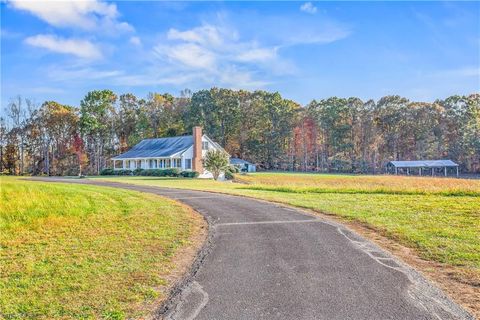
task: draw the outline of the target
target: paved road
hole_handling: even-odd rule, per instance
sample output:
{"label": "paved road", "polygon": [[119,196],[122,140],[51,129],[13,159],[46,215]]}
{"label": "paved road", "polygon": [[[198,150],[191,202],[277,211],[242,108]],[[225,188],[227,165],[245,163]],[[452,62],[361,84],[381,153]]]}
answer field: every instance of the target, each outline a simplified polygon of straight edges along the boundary
{"label": "paved road", "polygon": [[190,275],[158,316],[167,319],[249,319],[415,319],[474,319],[470,315],[412,269],[402,264],[378,247],[339,225],[311,216],[300,211],[265,202],[239,197],[204,192],[87,181],[95,184],[119,187],[158,194],[181,201],[203,214],[209,221],[209,238]]}

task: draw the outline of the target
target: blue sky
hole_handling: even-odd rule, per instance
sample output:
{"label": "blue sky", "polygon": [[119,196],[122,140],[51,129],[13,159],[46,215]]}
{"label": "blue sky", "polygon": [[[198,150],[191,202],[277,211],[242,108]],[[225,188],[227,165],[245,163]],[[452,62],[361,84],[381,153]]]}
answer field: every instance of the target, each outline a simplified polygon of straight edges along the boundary
{"label": "blue sky", "polygon": [[1,94],[2,110],[11,98],[20,95],[34,99],[38,104],[49,99],[76,106],[88,90],[108,88],[118,93],[130,92],[142,97],[153,91],[177,94],[183,89],[197,90],[214,86],[239,89],[279,91],[283,96],[305,104],[312,100],[333,96],[369,98],[377,99],[387,94],[398,94],[414,100],[429,101],[455,94],[467,94],[480,91],[480,2],[153,2],[116,2],[95,0],[84,2],[1,1]]}

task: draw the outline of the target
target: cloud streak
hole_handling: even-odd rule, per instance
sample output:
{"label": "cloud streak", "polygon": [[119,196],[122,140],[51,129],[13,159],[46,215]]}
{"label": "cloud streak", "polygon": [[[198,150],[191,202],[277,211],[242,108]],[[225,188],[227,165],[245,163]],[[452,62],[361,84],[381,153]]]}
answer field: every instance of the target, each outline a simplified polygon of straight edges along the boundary
{"label": "cloud streak", "polygon": [[66,39],[60,38],[54,35],[39,34],[39,35],[29,37],[25,39],[25,43],[32,46],[46,49],[50,51],[65,54],[73,55],[80,58],[92,60],[98,59],[102,58],[102,54],[100,50],[92,43],[90,41],[77,39]]}

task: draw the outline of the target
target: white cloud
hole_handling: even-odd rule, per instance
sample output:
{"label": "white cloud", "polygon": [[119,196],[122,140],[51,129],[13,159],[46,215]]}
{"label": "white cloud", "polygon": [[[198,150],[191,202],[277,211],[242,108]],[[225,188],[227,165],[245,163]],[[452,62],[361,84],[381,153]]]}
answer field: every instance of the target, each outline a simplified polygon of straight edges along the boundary
{"label": "white cloud", "polygon": [[277,48],[254,48],[240,53],[237,57],[239,61],[249,62],[260,61],[268,61],[276,58],[277,54]]}
{"label": "white cloud", "polygon": [[245,70],[241,70],[233,65],[221,71],[218,76],[221,83],[230,87],[234,89],[257,89],[265,86],[269,84],[268,81],[262,80],[256,80],[255,77],[254,72]]}
{"label": "white cloud", "polygon": [[307,13],[314,14],[317,12],[317,7],[314,6],[312,2],[307,2],[300,6],[300,10]]}
{"label": "white cloud", "polygon": [[137,46],[141,46],[142,43],[140,38],[136,36],[132,36],[131,38],[130,36],[129,42],[134,45]]}
{"label": "white cloud", "polygon": [[101,51],[92,43],[90,41],[78,39],[66,39],[60,38],[54,35],[48,35],[40,34],[38,35],[29,37],[25,39],[25,43],[33,46],[47,49],[54,52],[66,54],[70,54],[81,58],[88,59],[98,59],[102,57]]}
{"label": "white cloud", "polygon": [[212,69],[215,64],[216,57],[214,53],[206,48],[193,43],[186,43],[182,44],[168,46],[162,45],[158,45],[153,49],[159,58],[165,58],[173,63],[181,66],[202,69]]}
{"label": "white cloud", "polygon": [[[268,82],[261,80],[257,80],[259,69],[269,69],[269,64],[279,62],[278,65],[282,65],[277,54],[277,47],[264,47],[253,41],[245,41],[240,38],[237,31],[223,24],[216,25],[204,24],[194,28],[186,30],[171,29],[167,32],[165,41],[154,47],[154,55],[163,62],[163,67],[167,66],[175,73],[174,80],[191,81],[192,77],[182,77],[183,74],[189,74],[198,80],[215,85],[238,86],[244,88],[254,88],[263,86]],[[167,73],[166,77],[171,78]]]}
{"label": "white cloud", "polygon": [[119,13],[115,4],[110,4],[97,0],[52,1],[33,0],[9,0],[10,6],[16,9],[29,12],[42,20],[55,27],[70,27],[79,28],[87,30],[101,29],[107,32],[132,31],[134,28],[127,23],[118,21]]}
{"label": "white cloud", "polygon": [[225,29],[221,29],[217,27],[210,25],[205,25],[185,31],[180,31],[176,29],[170,29],[167,34],[167,38],[170,40],[180,40],[205,45],[214,46],[218,46],[223,44],[225,38],[235,38],[235,34],[228,34]]}

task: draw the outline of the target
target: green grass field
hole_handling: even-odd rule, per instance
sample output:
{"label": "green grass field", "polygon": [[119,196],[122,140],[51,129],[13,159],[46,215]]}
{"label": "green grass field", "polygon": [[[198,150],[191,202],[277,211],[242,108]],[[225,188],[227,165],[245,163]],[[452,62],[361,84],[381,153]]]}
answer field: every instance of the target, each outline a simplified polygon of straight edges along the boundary
{"label": "green grass field", "polygon": [[13,178],[1,177],[0,185],[0,319],[120,319],[141,316],[148,313],[164,296],[168,278],[175,266],[171,259],[177,250],[191,243],[190,239],[198,230],[198,218],[187,208],[161,197],[119,189],[80,185],[73,185],[25,181]]}
{"label": "green grass field", "polygon": [[139,177],[113,177],[100,179],[144,185],[205,190],[241,195],[278,202],[338,216],[342,218],[359,222],[402,244],[414,249],[424,259],[440,262],[480,275],[480,180],[415,177],[389,176],[359,176],[277,173],[257,173],[246,175],[238,175],[235,183],[196,179],[182,179]]}

